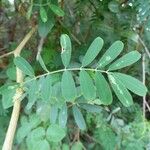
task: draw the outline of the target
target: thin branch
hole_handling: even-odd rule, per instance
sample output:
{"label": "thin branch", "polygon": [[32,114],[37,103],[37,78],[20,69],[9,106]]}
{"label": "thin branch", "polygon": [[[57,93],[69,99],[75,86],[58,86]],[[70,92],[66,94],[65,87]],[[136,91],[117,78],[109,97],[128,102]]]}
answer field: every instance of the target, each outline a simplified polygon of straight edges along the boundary
{"label": "thin branch", "polygon": [[8,56],[15,53],[13,52],[15,51],[10,51],[12,52],[9,52],[0,56],[0,60],[1,59]]}
{"label": "thin branch", "polygon": [[39,42],[37,53],[36,59],[38,62],[39,58],[39,57],[41,54],[44,42],[44,39],[46,39],[42,37]]}
{"label": "thin branch", "polygon": [[[145,54],[143,54],[142,61],[142,73],[143,83],[145,86]],[[146,100],[146,96],[143,96],[143,117],[145,118],[146,107],[145,104]]]}
{"label": "thin branch", "polygon": [[149,58],[150,58],[150,53],[147,47],[144,42],[141,38],[142,37],[138,36],[139,40],[143,46],[145,50],[145,51]]}
{"label": "thin branch", "polygon": [[[13,141],[16,129],[19,116],[21,103],[20,100],[21,95],[22,97],[23,91],[21,88],[18,88],[16,91],[16,93],[14,97],[13,96],[13,100],[14,104],[12,113],[8,129],[6,135],[2,150],[12,150]],[[16,57],[20,55],[21,51],[27,42],[31,37],[36,30],[36,27],[34,27],[24,38],[17,48],[14,51],[14,57]],[[18,68],[16,66],[16,82],[21,84],[23,81],[23,75],[22,71]]]}

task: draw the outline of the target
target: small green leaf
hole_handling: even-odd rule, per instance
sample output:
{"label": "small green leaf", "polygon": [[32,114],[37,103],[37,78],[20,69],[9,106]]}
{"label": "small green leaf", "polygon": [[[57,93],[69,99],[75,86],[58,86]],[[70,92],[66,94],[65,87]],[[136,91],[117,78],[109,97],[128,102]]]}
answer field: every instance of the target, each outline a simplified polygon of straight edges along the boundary
{"label": "small green leaf", "polygon": [[28,102],[26,106],[27,111],[28,110],[31,109],[34,104],[36,101],[38,97],[38,85],[36,80],[32,80],[34,81],[30,82],[30,84],[27,90],[28,96]]}
{"label": "small green leaf", "polygon": [[82,70],[81,69],[79,76],[80,84],[81,88],[81,92],[83,93],[84,98],[88,100],[92,100],[95,99],[96,95],[96,90],[94,85],[92,79],[86,71]]}
{"label": "small green leaf", "polygon": [[77,106],[75,104],[72,108],[73,112],[73,114],[75,121],[80,129],[83,130],[87,129],[86,128],[86,126],[85,121],[81,112]]}
{"label": "small green leaf", "polygon": [[51,142],[59,142],[64,138],[66,134],[65,129],[60,127],[60,126],[56,124],[53,124],[49,126],[47,130],[46,135],[47,139]]}
{"label": "small green leaf", "polygon": [[41,19],[44,23],[47,22],[48,18],[47,19],[47,14],[45,8],[41,6],[40,9],[40,15]]}
{"label": "small green leaf", "polygon": [[72,150],[83,150],[84,146],[83,145],[80,141],[75,142],[72,146],[71,149]]}
{"label": "small green leaf", "polygon": [[80,107],[88,111],[88,112],[95,113],[100,113],[102,109],[100,106],[89,104],[84,103],[80,103]]}
{"label": "small green leaf", "polygon": [[50,9],[58,16],[63,17],[65,14],[63,10],[59,7],[53,4],[50,4]]}
{"label": "small green leaf", "polygon": [[104,77],[100,72],[96,72],[95,75],[95,84],[97,89],[97,93],[99,97],[101,102],[103,103],[101,104],[108,105],[112,103],[112,101],[113,97],[112,99],[112,93],[110,89],[109,85]]}
{"label": "small green leaf", "polygon": [[44,22],[40,19],[39,18],[38,28],[38,32],[40,36],[40,37],[45,38],[51,30],[53,28],[54,24],[54,19],[51,15],[47,18],[49,19],[45,22]]}
{"label": "small green leaf", "polygon": [[118,13],[119,11],[119,3],[115,1],[111,1],[110,3],[109,1],[108,7],[110,11],[114,13]]}
{"label": "small green leaf", "polygon": [[62,50],[61,55],[62,61],[64,66],[67,67],[69,65],[71,57],[71,53],[72,49],[71,45],[71,41],[68,35],[66,34],[62,34],[60,38],[60,42]]}
{"label": "small green leaf", "polygon": [[74,101],[77,95],[77,93],[74,81],[72,75],[69,71],[65,71],[62,76],[61,87],[62,92],[62,96],[67,100],[65,101]]}
{"label": "small green leaf", "polygon": [[39,150],[37,149],[42,150],[50,150],[50,147],[48,141],[43,139],[44,140],[35,141],[35,143],[33,143],[32,147],[33,145],[33,149],[31,150]]}
{"label": "small green leaf", "polygon": [[123,49],[124,45],[121,41],[118,41],[114,42],[104,54],[100,60],[99,59],[98,66],[99,68],[103,68],[104,67],[110,63],[120,54]]}
{"label": "small green leaf", "polygon": [[28,9],[27,13],[26,14],[28,21],[30,19],[32,14],[33,4],[31,4]]}
{"label": "small green leaf", "polygon": [[51,75],[47,75],[45,78],[44,80],[43,78],[43,82],[41,86],[41,96],[42,100],[46,101],[50,101],[50,98],[52,94],[52,86]]}
{"label": "small green leaf", "polygon": [[130,65],[136,62],[141,58],[141,54],[140,53],[136,51],[131,51],[133,52],[130,52],[127,54],[123,56],[117,60],[109,66],[109,70],[112,70],[110,71],[120,69]]}
{"label": "small green leaf", "polygon": [[34,71],[31,65],[22,57],[17,57],[15,58],[14,59],[14,63],[23,73],[32,77],[34,76]]}
{"label": "small green leaf", "polygon": [[108,75],[110,82],[115,93],[118,98],[125,107],[128,107],[132,105],[133,104],[133,100],[131,95],[124,85],[123,84],[119,79],[115,78],[115,77],[112,73]]}
{"label": "small green leaf", "polygon": [[0,94],[2,94],[2,104],[4,109],[8,109],[9,107],[13,106],[13,97],[15,96],[16,90],[16,86],[7,86],[5,85],[1,87],[1,93]]}
{"label": "small green leaf", "polygon": [[38,60],[40,64],[44,71],[45,70],[47,72],[49,72],[40,54]]}
{"label": "small green leaf", "polygon": [[73,109],[73,113],[75,121],[80,129],[83,130],[87,129],[86,128],[86,126],[85,121],[81,112],[75,104],[72,108]]}
{"label": "small green leaf", "polygon": [[68,114],[67,113],[67,107],[66,102],[61,109],[59,113],[59,125],[64,128],[66,126]]}
{"label": "small green leaf", "polygon": [[58,107],[55,105],[53,105],[50,110],[50,122],[51,124],[55,124],[57,119],[58,113]]}
{"label": "small green leaf", "polygon": [[102,48],[103,44],[104,43],[102,38],[98,37],[92,42],[92,43],[86,53],[83,59],[82,64],[83,67],[89,65],[95,58],[98,54]]}
{"label": "small green leaf", "polygon": [[147,92],[147,89],[145,85],[141,82],[135,78],[125,74],[119,73],[114,73],[114,76],[120,80],[124,85],[124,86],[134,93],[140,96],[145,96]]}

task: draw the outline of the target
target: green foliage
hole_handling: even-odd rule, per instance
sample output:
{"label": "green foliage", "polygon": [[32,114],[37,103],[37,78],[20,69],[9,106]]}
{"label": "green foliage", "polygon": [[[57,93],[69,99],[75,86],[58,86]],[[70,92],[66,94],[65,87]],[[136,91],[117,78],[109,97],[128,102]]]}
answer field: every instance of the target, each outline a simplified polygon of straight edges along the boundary
{"label": "green foliage", "polygon": [[[97,0],[93,1],[89,0],[61,1],[33,1],[16,1],[13,10],[8,1],[1,1],[1,14],[0,21],[3,29],[3,25],[5,30],[1,32],[4,39],[0,44],[7,50],[14,50],[16,46],[14,42],[22,38],[18,32],[12,35],[12,31],[6,32],[12,29],[14,32],[21,28],[22,33],[26,32],[27,26],[37,24],[39,33],[30,40],[20,57],[15,58],[12,64],[12,58],[4,60],[0,66],[3,69],[0,74],[0,84],[3,85],[0,89],[0,93],[2,101],[0,104],[0,132],[2,136],[0,139],[0,149],[3,142],[13,102],[13,98],[18,88],[22,88],[24,93],[20,99],[22,101],[20,113],[21,118],[19,122],[13,149],[27,150],[42,149],[63,150],[76,149],[101,150],[124,149],[122,150],[135,149],[140,150],[149,149],[150,141],[150,127],[149,123],[142,115],[141,109],[142,103],[140,96],[146,96],[148,92],[150,78],[147,76],[150,72],[149,67],[149,60],[147,56],[144,58],[147,89],[140,80],[135,79],[142,79],[142,67],[139,67],[141,62],[140,59],[145,50],[145,44],[149,50],[149,9],[149,4],[148,0],[127,1],[109,0],[101,1]],[[24,81],[21,85],[16,85],[16,66],[24,73]],[[35,61],[36,51],[40,39],[44,41],[41,49],[41,53],[38,58],[38,62]],[[17,30],[14,27],[14,22],[10,22],[17,19]],[[28,52],[30,52],[30,65],[28,62]],[[140,42],[139,37],[144,41],[144,45]],[[28,24],[26,24],[25,15],[28,20]],[[145,114],[148,116],[147,108]],[[130,92],[134,93],[133,98]],[[10,38],[15,36],[15,40]],[[60,35],[60,44],[58,39]],[[131,65],[136,62],[136,65]],[[10,36],[8,39],[7,34]]]}
{"label": "green foliage", "polygon": [[17,57],[15,58],[14,59],[14,64],[21,70],[22,70],[25,75],[28,75],[32,77],[34,76],[34,72],[31,65],[23,58],[21,57]]}

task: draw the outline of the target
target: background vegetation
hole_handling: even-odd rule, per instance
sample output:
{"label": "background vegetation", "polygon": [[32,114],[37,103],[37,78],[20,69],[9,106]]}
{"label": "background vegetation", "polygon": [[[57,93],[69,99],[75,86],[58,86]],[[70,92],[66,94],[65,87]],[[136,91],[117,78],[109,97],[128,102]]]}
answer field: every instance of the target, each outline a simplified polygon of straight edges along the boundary
{"label": "background vegetation", "polygon": [[[68,34],[72,42],[72,46],[71,67],[81,66],[80,65],[87,50],[94,39],[99,36],[104,40],[103,53],[117,40],[121,40],[125,46],[122,55],[135,50],[142,54],[142,59],[133,65],[118,71],[135,77],[146,84],[148,91],[146,96],[140,97],[132,93],[134,104],[129,107],[124,107],[113,92],[113,103],[110,105],[103,105],[97,98],[89,104],[94,104],[98,107],[86,107],[82,106],[77,117],[82,112],[86,125],[86,130],[80,130],[76,124],[73,116],[72,108],[72,104],[67,104],[68,108],[68,122],[66,127],[62,129],[57,123],[62,113],[62,106],[63,102],[56,100],[60,100],[59,91],[53,92],[56,99],[49,102],[39,100],[38,93],[33,91],[38,91],[39,86],[35,83],[27,85],[28,89],[27,92],[28,96],[24,95],[21,102],[20,116],[13,145],[14,150],[50,150],[66,150],[70,149],[75,150],[85,149],[92,150],[145,150],[150,150],[150,95],[149,91],[150,85],[150,54],[149,50],[150,46],[150,4],[149,0],[89,0],[35,0],[17,0],[12,3],[6,0],[1,0],[0,3],[0,82],[1,87],[0,92],[1,96],[0,107],[0,149],[3,145],[12,110],[12,98],[14,95],[16,83],[16,69],[13,59],[12,52],[19,44],[32,27],[36,30],[22,51],[21,56],[27,60],[31,64],[36,76],[46,73],[42,70],[42,66],[45,70],[45,65],[41,65],[43,60],[48,70],[53,71],[63,68],[63,64],[61,60],[61,55],[60,36],[63,34]],[[59,73],[53,77],[53,84],[61,80],[61,74]],[[57,108],[53,105],[57,103]],[[81,127],[85,123],[81,122]],[[91,78],[94,75],[90,73]],[[56,90],[58,85],[55,84]],[[24,80],[28,80],[27,76]],[[97,58],[94,63],[97,63]],[[4,57],[6,53],[7,57]]]}

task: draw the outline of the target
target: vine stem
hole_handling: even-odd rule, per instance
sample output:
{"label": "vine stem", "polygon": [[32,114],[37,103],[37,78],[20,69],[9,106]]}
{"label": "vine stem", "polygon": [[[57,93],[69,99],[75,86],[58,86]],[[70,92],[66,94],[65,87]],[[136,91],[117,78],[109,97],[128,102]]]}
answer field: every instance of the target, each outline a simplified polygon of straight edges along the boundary
{"label": "vine stem", "polygon": [[99,71],[99,72],[108,74],[108,71],[100,70],[92,68],[85,68],[79,67],[81,68],[67,68],[54,71],[48,72],[44,74],[36,76],[33,78],[26,81],[22,83],[22,85],[30,82],[44,76],[51,75],[53,74],[62,72],[67,71],[77,71],[81,70],[90,71],[95,71],[93,72]]}
{"label": "vine stem", "polygon": [[[15,96],[13,98],[14,106],[13,104],[13,109],[11,117],[7,131],[6,135],[2,149],[3,150],[12,150],[13,141],[16,129],[19,116],[21,103],[20,100],[21,95],[22,97],[23,91],[21,88],[18,88],[16,91]],[[20,54],[23,48],[28,41],[36,30],[36,27],[33,27],[29,33],[27,34],[19,45],[14,51],[14,57],[20,56]],[[16,82],[21,84],[23,81],[23,74],[21,70],[20,69],[16,67]]]}

